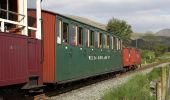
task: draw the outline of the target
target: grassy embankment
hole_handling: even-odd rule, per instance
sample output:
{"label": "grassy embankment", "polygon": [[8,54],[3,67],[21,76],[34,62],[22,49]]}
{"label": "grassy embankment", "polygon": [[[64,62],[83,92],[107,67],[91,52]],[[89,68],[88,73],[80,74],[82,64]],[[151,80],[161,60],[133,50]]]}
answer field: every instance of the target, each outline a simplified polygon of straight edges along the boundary
{"label": "grassy embankment", "polygon": [[150,82],[154,80],[159,78],[160,74],[160,70],[161,69],[157,68],[155,69],[151,72],[145,75],[139,74],[135,76],[130,80],[126,83],[116,88],[113,88],[112,90],[105,94],[103,98],[101,99],[104,100],[155,100],[155,96],[151,96],[150,93],[151,92],[150,89]]}

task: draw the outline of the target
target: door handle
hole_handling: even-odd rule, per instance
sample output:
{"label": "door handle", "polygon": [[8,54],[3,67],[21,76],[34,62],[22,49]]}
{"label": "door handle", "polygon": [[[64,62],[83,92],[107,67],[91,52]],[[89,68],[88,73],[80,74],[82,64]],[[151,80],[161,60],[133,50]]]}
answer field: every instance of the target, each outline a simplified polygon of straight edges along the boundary
{"label": "door handle", "polygon": [[67,54],[70,56],[72,56],[72,49],[71,49],[67,51]]}
{"label": "door handle", "polygon": [[87,55],[87,51],[85,50],[84,49],[82,53],[85,57]]}

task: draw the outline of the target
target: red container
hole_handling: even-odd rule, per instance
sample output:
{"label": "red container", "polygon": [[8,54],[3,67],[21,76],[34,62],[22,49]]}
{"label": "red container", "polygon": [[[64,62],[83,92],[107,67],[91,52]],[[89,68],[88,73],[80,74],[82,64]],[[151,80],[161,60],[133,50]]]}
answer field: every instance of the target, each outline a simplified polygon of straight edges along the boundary
{"label": "red container", "polygon": [[130,49],[128,48],[123,48],[123,52],[122,50],[123,54],[123,67],[129,67],[130,65]]}
{"label": "red container", "polygon": [[41,61],[41,44],[39,40],[32,39],[28,39],[28,37],[14,34],[10,33],[4,33],[0,32],[0,87],[5,86],[12,85],[16,84],[27,83],[29,79],[29,77],[37,75],[39,77],[38,84],[42,84],[42,69],[40,59]]}
{"label": "red container", "polygon": [[130,65],[136,65],[136,49],[134,48],[130,48]]}

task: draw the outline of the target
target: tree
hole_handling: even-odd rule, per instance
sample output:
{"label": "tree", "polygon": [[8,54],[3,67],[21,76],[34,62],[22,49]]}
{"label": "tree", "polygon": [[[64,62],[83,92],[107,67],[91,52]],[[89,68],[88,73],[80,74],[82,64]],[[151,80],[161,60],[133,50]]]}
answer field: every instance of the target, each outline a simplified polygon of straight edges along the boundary
{"label": "tree", "polygon": [[158,56],[164,53],[168,50],[168,48],[165,44],[157,43],[159,44],[155,44],[153,47],[154,50],[156,55]]}
{"label": "tree", "polygon": [[130,39],[131,35],[132,31],[133,33],[131,25],[127,24],[127,22],[123,20],[115,19],[117,18],[113,18],[110,20],[109,21],[106,28],[107,30],[108,31],[114,34],[126,39]]}
{"label": "tree", "polygon": [[150,63],[154,62],[156,58],[155,53],[155,52],[148,50],[142,50],[142,62],[145,63]]}

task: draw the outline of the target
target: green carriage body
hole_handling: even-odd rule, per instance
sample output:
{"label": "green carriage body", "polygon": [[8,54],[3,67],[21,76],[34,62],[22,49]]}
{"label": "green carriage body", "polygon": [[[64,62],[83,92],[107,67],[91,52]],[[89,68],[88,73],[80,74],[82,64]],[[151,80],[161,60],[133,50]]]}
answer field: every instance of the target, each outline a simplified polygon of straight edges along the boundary
{"label": "green carriage body", "polygon": [[[59,44],[56,45],[56,81],[60,83],[76,80],[103,74],[116,71],[122,70],[122,53],[121,49],[117,50],[115,47],[115,49],[107,48],[98,48],[95,43],[93,47],[88,47],[87,48],[86,43],[82,42],[82,45],[80,46],[72,46],[70,43],[70,35],[68,35],[68,44],[63,43]],[[69,29],[71,26],[71,24],[75,24],[77,26],[91,30],[103,33],[103,34],[112,35],[103,30],[95,27],[96,26],[91,26],[63,16],[57,16],[57,21],[58,19],[62,21],[62,23],[64,22],[69,24]],[[84,41],[84,38],[86,34],[83,34],[83,39]],[[68,34],[71,32],[70,29],[69,30]]]}

